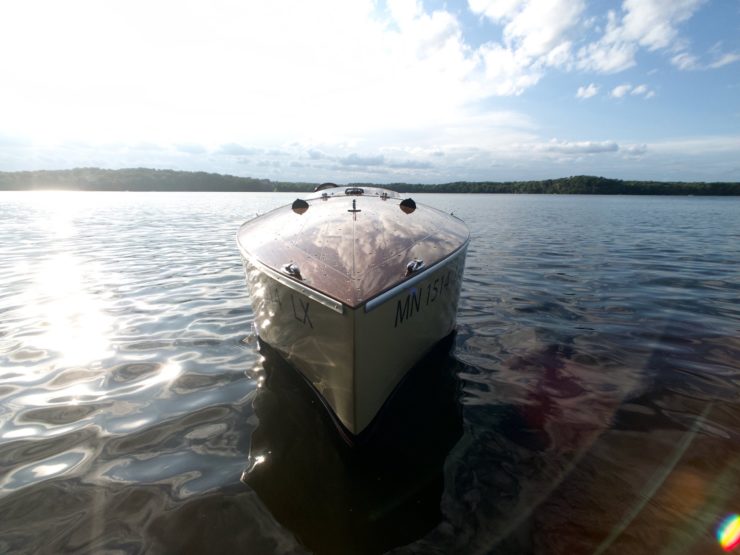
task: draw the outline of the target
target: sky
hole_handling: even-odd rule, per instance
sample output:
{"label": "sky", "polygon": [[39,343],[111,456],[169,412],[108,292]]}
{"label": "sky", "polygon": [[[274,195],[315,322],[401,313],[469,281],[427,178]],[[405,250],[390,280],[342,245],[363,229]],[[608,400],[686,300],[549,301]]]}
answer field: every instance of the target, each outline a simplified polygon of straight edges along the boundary
{"label": "sky", "polygon": [[625,179],[700,181],[740,181],[740,0],[271,0],[64,0],[5,0],[0,7],[0,171],[94,167],[111,168],[142,167],[223,173],[283,181],[398,182],[429,183],[544,179],[586,174]]}

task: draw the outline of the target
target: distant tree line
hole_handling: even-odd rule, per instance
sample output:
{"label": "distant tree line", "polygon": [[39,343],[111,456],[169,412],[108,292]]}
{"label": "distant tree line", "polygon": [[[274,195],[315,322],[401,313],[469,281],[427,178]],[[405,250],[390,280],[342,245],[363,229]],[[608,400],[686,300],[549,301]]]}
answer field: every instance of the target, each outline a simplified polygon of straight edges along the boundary
{"label": "distant tree line", "polygon": [[11,172],[0,172],[0,190],[45,190],[49,189],[103,191],[224,191],[239,192],[310,191],[316,186],[310,183],[278,182],[270,180],[202,172],[193,172],[139,168],[112,170],[93,168],[79,168],[70,170],[50,170]]}
{"label": "distant tree line", "polygon": [[635,195],[720,195],[725,196],[740,195],[740,183],[722,182],[670,182],[622,180],[591,176],[574,176],[563,178],[532,181],[486,182],[469,182],[463,181],[437,185],[395,183],[385,186],[390,189],[411,193],[433,192],[438,193],[494,193],[517,194],[560,194]]}
{"label": "distant tree line", "polygon": [[[143,168],[112,170],[93,168],[80,168],[69,170],[52,170],[13,172],[0,172],[0,190],[33,190],[55,189],[109,191],[186,191],[276,192],[301,192],[312,191],[317,184],[304,182],[284,182],[212,173],[149,169]],[[590,176],[573,176],[564,178],[534,181],[472,182],[463,181],[436,185],[399,183],[381,186],[389,189],[407,193],[496,193],[519,194],[584,194],[665,195],[740,195],[740,183],[722,182],[667,182],[622,180]],[[374,186],[369,183],[354,183],[355,186]]]}

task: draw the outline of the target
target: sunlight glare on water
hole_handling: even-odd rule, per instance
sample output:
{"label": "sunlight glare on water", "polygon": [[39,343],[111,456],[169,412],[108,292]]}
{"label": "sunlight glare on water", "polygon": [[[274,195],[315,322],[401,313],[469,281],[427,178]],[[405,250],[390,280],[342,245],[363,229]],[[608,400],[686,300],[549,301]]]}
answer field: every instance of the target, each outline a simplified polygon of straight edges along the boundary
{"label": "sunlight glare on water", "polygon": [[106,312],[100,295],[91,294],[88,290],[94,277],[94,270],[92,263],[84,267],[76,257],[67,253],[58,253],[41,263],[29,288],[21,294],[29,318],[44,321],[40,335],[28,342],[31,348],[57,353],[56,366],[78,366],[105,358],[112,354],[108,336],[113,327],[113,320]]}

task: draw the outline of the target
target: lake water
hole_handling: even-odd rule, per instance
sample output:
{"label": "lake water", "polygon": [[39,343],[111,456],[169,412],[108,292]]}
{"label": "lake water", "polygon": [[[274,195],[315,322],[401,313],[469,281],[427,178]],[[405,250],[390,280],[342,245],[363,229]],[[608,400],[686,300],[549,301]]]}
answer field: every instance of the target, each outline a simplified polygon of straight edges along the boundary
{"label": "lake water", "polygon": [[317,402],[280,358],[262,351],[250,333],[252,316],[235,241],[236,228],[248,218],[294,199],[294,194],[0,192],[0,553],[119,552],[360,553],[721,553],[715,534],[722,519],[740,511],[740,198],[419,195],[416,199],[464,218],[472,232],[455,336],[415,368],[383,418],[377,439],[353,451],[341,444]]}

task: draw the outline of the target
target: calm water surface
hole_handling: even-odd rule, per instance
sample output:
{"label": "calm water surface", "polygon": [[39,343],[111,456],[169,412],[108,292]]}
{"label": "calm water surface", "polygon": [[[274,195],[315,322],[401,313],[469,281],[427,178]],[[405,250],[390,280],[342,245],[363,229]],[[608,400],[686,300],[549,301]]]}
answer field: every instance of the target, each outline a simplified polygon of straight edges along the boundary
{"label": "calm water surface", "polygon": [[473,230],[455,336],[416,367],[382,419],[377,438],[358,450],[344,448],[313,397],[279,357],[260,349],[250,333],[252,318],[234,235],[242,221],[295,198],[286,194],[134,193],[0,193],[0,553],[120,552],[361,553],[722,553],[714,534],[722,519],[740,509],[740,199],[631,197],[425,195],[417,199],[462,217]]}

